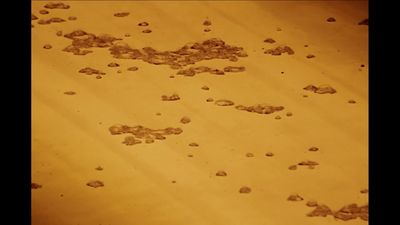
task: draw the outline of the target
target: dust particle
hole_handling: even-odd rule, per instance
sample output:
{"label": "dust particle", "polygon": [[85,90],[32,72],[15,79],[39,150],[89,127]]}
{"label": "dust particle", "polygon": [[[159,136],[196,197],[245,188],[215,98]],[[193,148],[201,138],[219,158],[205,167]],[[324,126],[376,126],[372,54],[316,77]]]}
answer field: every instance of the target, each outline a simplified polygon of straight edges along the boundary
{"label": "dust particle", "polygon": [[120,70],[118,70],[117,73],[122,73],[122,71]]}
{"label": "dust particle", "polygon": [[163,95],[161,97],[162,101],[175,101],[180,100],[180,98],[178,94],[172,94],[171,96]]}
{"label": "dust particle", "polygon": [[46,44],[42,47],[45,49],[51,49],[53,47],[49,44]]}
{"label": "dust particle", "polygon": [[226,171],[220,170],[216,172],[216,176],[227,176],[227,173],[225,172]]}
{"label": "dust particle", "polygon": [[189,117],[185,116],[181,118],[180,122],[184,124],[190,123],[191,121],[191,119]]}
{"label": "dust particle", "polygon": [[314,161],[307,160],[305,161],[299,162],[298,165],[303,166],[316,166],[320,164]]}
{"label": "dust particle", "polygon": [[315,201],[307,201],[306,206],[311,207],[317,207],[318,205],[319,204]]}
{"label": "dust particle", "polygon": [[319,148],[317,147],[310,147],[308,150],[313,152],[318,151],[319,151]]}
{"label": "dust particle", "polygon": [[142,22],[138,23],[138,26],[147,26],[150,24],[147,22]]}
{"label": "dust particle", "polygon": [[271,38],[268,38],[263,41],[266,43],[272,43],[270,44],[277,42],[275,40]]}
{"label": "dust particle", "polygon": [[198,144],[194,142],[193,142],[188,145],[191,147],[199,147],[199,144]]}
{"label": "dust particle", "polygon": [[207,86],[202,86],[201,89],[204,90],[209,90],[209,87]]}
{"label": "dust particle", "polygon": [[329,22],[336,22],[336,19],[333,17],[329,17],[329,19],[328,17],[326,21]]}
{"label": "dust particle", "polygon": [[102,181],[94,180],[95,181],[90,181],[86,184],[87,186],[95,188],[102,187],[104,186],[104,183]]}
{"label": "dust particle", "polygon": [[153,31],[149,29],[146,29],[141,32],[143,33],[151,33]]}
{"label": "dust particle", "polygon": [[98,75],[94,78],[98,79],[102,79],[102,76]]}
{"label": "dust particle", "polygon": [[49,11],[42,9],[44,10],[40,10],[39,13],[43,15],[48,14],[49,14]]}
{"label": "dust particle", "polygon": [[281,31],[283,30],[279,27],[275,30],[277,31]]}
{"label": "dust particle", "polygon": [[193,155],[192,154],[188,154],[187,157],[193,157]]}
{"label": "dust particle", "polygon": [[281,118],[278,114],[275,118],[276,120],[280,120]]}
{"label": "dust particle", "polygon": [[290,170],[296,170],[297,169],[297,165],[292,165],[287,168]]}
{"label": "dust particle", "polygon": [[303,95],[304,98],[307,98],[309,96],[307,95]]}
{"label": "dust particle", "polygon": [[74,95],[77,93],[73,91],[67,91],[63,93],[66,95]]}
{"label": "dust particle", "polygon": [[120,65],[114,62],[110,63],[109,62],[108,67],[119,67]]}
{"label": "dust particle", "polygon": [[210,28],[206,28],[205,27],[204,32],[210,32],[212,30]]}
{"label": "dust particle", "polygon": [[63,34],[63,32],[61,31],[57,31],[56,34],[58,36],[62,36]]}
{"label": "dust particle", "polygon": [[315,58],[315,55],[312,54],[308,54],[306,57],[306,58],[311,59],[311,58]]}
{"label": "dust particle", "polygon": [[292,194],[286,199],[289,201],[302,201],[303,199],[300,195],[296,194]]}
{"label": "dust particle", "polygon": [[317,205],[315,209],[311,212],[307,214],[307,216],[312,217],[320,216],[322,217],[326,217],[328,215],[332,215],[333,213],[332,211],[328,206],[324,205]]}
{"label": "dust particle", "polygon": [[161,116],[162,114],[158,112],[159,113],[156,113],[157,116]]}
{"label": "dust particle", "polygon": [[137,71],[138,69],[138,67],[134,66],[132,67],[130,67],[126,70],[131,71]]}
{"label": "dust particle", "polygon": [[208,19],[204,21],[203,24],[205,26],[210,26],[212,24],[210,20],[209,21]]}
{"label": "dust particle", "polygon": [[171,183],[176,183],[176,181],[174,180],[172,180]]}
{"label": "dust particle", "polygon": [[220,100],[215,101],[215,104],[219,106],[230,106],[234,105],[234,102],[229,100],[222,99]]}
{"label": "dust particle", "polygon": [[287,112],[286,115],[288,117],[290,117],[294,115],[290,112]]}
{"label": "dust particle", "polygon": [[77,17],[75,16],[70,16],[69,15],[68,20],[72,21],[77,20]]}
{"label": "dust particle", "polygon": [[354,100],[349,100],[348,103],[351,104],[355,104],[357,102]]}
{"label": "dust particle", "polygon": [[70,6],[61,2],[49,2],[51,3],[47,3],[44,7],[50,9],[69,9],[70,7]]}
{"label": "dust particle", "polygon": [[123,36],[128,37],[132,36],[128,33],[127,33]]}
{"label": "dust particle", "polygon": [[265,156],[270,157],[274,156],[275,155],[271,152],[267,152],[265,155]]}
{"label": "dust particle", "polygon": [[31,14],[31,20],[37,20],[39,18],[33,14]]}
{"label": "dust particle", "polygon": [[115,13],[114,16],[117,17],[125,17],[131,14],[128,12],[117,12],[119,13]]}
{"label": "dust particle", "polygon": [[246,153],[246,157],[254,157],[254,154],[252,153]]}
{"label": "dust particle", "polygon": [[360,192],[360,193],[365,194],[369,192],[368,189],[362,189]]}
{"label": "dust particle", "polygon": [[246,186],[244,186],[239,189],[239,193],[246,194],[251,192],[251,188]]}
{"label": "dust particle", "polygon": [[307,45],[304,45],[304,47],[308,47],[310,45],[305,44]]}
{"label": "dust particle", "polygon": [[175,78],[175,76],[174,75],[170,75],[169,78]]}
{"label": "dust particle", "polygon": [[360,67],[365,67],[365,65],[363,64],[361,64]]}
{"label": "dust particle", "polygon": [[208,98],[207,97],[206,102],[213,102],[215,100],[212,98]]}
{"label": "dust particle", "polygon": [[367,25],[368,27],[368,19],[369,18],[365,19],[359,22],[358,25]]}
{"label": "dust particle", "polygon": [[104,169],[100,166],[99,166],[95,168],[95,170],[102,171]]}
{"label": "dust particle", "polygon": [[31,189],[37,189],[42,188],[42,185],[35,183],[31,183]]}

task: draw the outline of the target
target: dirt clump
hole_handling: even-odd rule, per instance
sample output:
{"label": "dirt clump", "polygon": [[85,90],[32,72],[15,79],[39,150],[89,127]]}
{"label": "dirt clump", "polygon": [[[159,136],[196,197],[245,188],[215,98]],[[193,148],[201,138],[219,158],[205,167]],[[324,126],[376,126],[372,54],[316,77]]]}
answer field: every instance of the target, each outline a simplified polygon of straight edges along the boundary
{"label": "dirt clump", "polygon": [[77,20],[77,17],[75,16],[70,16],[69,15],[68,20],[73,21]]}
{"label": "dirt clump", "polygon": [[188,145],[191,147],[199,147],[199,144],[198,144],[194,142],[193,142]]}
{"label": "dirt clump", "polygon": [[51,3],[47,3],[44,7],[48,9],[69,9],[70,7],[70,6],[62,2],[49,2]]}
{"label": "dirt clump", "polygon": [[246,153],[246,157],[254,157],[254,154],[252,153]]}
{"label": "dirt clump", "polygon": [[95,168],[95,170],[102,171],[104,169],[100,166],[99,166]]}
{"label": "dirt clump", "polygon": [[98,180],[93,180],[95,181],[90,181],[86,184],[87,186],[95,188],[102,187],[104,186],[104,183],[103,182]]}
{"label": "dirt clump", "polygon": [[208,26],[212,25],[211,21],[207,19],[207,21],[206,19],[203,23],[204,26]]}
{"label": "dirt clump", "polygon": [[42,47],[45,49],[51,49],[53,47],[49,44],[46,44]]}
{"label": "dirt clump", "polygon": [[364,25],[368,26],[368,19],[369,18],[365,19],[359,22],[358,25]]}
{"label": "dirt clump", "polygon": [[314,161],[307,160],[305,161],[299,162],[298,165],[303,166],[316,166],[320,164]]}
{"label": "dirt clump", "polygon": [[328,206],[324,205],[319,205],[317,204],[316,206],[312,206],[316,208],[311,212],[307,214],[307,216],[312,217],[325,217],[334,213],[332,211]]}
{"label": "dirt clump", "polygon": [[223,99],[222,99],[215,101],[215,102],[214,104],[218,106],[230,106],[234,105],[234,102],[229,100]]}
{"label": "dirt clump", "polygon": [[138,67],[134,66],[132,67],[130,67],[126,70],[131,71],[137,71],[138,69]]}
{"label": "dirt clump", "polygon": [[38,189],[42,188],[42,185],[35,183],[31,183],[31,189]]}
{"label": "dirt clump", "polygon": [[138,23],[138,26],[147,26],[150,24],[147,22],[142,22]]}
{"label": "dirt clump", "polygon": [[146,29],[141,32],[143,33],[151,33],[153,31],[149,29]]}
{"label": "dirt clump", "polygon": [[190,123],[191,121],[191,119],[189,117],[185,116],[181,118],[180,122],[184,124]]}
{"label": "dirt clump", "polygon": [[164,101],[175,101],[180,100],[180,98],[178,94],[172,94],[171,96],[163,95],[161,96],[161,100]]}
{"label": "dirt clump", "polygon": [[130,15],[130,13],[128,12],[117,12],[119,13],[115,13],[114,16],[117,17],[125,17]]}
{"label": "dirt clump", "polygon": [[255,104],[257,105],[249,106],[237,105],[235,108],[239,110],[242,110],[254,113],[263,114],[270,114],[279,111],[283,110],[285,108],[282,106],[273,106],[265,104]]}
{"label": "dirt clump", "polygon": [[208,98],[207,97],[206,102],[213,102],[215,100],[212,98]]}
{"label": "dirt clump", "polygon": [[33,14],[31,14],[31,20],[35,20],[40,19],[38,17]]}
{"label": "dirt clump", "polygon": [[118,63],[112,62],[108,64],[108,67],[119,67],[120,65]]}
{"label": "dirt clump", "polygon": [[263,41],[266,43],[271,43],[272,44],[276,42],[274,39],[270,38],[267,38]]}
{"label": "dirt clump", "polygon": [[311,91],[315,93],[322,94],[333,94],[337,92],[335,89],[328,85],[321,85],[318,87],[317,87],[313,85],[309,85],[305,87],[302,89],[309,91]]}
{"label": "dirt clump", "polygon": [[105,73],[99,70],[89,67],[84,67],[86,68],[82,68],[80,71],[79,69],[79,73],[83,73],[87,75],[94,75],[92,74],[99,75],[105,75]]}
{"label": "dirt clump", "polygon": [[252,191],[250,187],[244,186],[239,189],[239,193],[244,194],[252,193],[250,192]]}
{"label": "dirt clump", "polygon": [[275,155],[271,152],[267,152],[265,155],[265,156],[270,157],[274,156]]}
{"label": "dirt clump", "polygon": [[286,199],[289,201],[300,201],[304,200],[300,195],[296,194],[292,194]]}
{"label": "dirt clump", "polygon": [[67,22],[63,19],[58,17],[54,17],[46,20],[42,19],[41,18],[38,22],[38,24],[43,25],[51,24],[52,23],[56,23]]}
{"label": "dirt clump", "polygon": [[77,93],[73,91],[67,91],[63,93],[66,95],[74,95]]}
{"label": "dirt clump", "polygon": [[309,151],[316,152],[314,151],[319,151],[319,148],[317,147],[311,147],[307,150]]}
{"label": "dirt clump", "polygon": [[318,203],[315,201],[307,201],[306,206],[310,207],[314,207],[318,206]]}
{"label": "dirt clump", "polygon": [[283,54],[286,53],[289,55],[293,55],[295,53],[293,49],[291,47],[287,46],[278,46],[278,47],[270,49],[265,50],[264,53],[265,54],[269,54],[274,56],[278,56]]}
{"label": "dirt clump", "polygon": [[63,32],[61,31],[57,31],[56,34],[58,36],[62,36],[63,34]]}
{"label": "dirt clump", "polygon": [[216,176],[227,176],[227,173],[225,172],[226,171],[220,170],[216,172]]}
{"label": "dirt clump", "polygon": [[201,89],[204,90],[208,90],[211,89],[207,86],[202,86]]}
{"label": "dirt clump", "polygon": [[44,10],[40,10],[39,13],[43,15],[49,14],[49,11],[42,9]]}
{"label": "dirt clump", "polygon": [[210,32],[212,30],[210,28],[206,28],[202,31],[206,32]]}
{"label": "dirt clump", "polygon": [[290,170],[297,170],[297,165],[292,165],[287,168]]}
{"label": "dirt clump", "polygon": [[333,17],[329,17],[329,19],[328,17],[326,21],[329,22],[336,22],[336,19]]}
{"label": "dirt clump", "polygon": [[243,66],[237,66],[239,67],[233,66],[228,66],[224,68],[224,72],[241,72],[245,71],[245,67]]}
{"label": "dirt clump", "polygon": [[306,57],[306,58],[311,59],[311,58],[315,58],[315,55],[312,54],[308,54]]}

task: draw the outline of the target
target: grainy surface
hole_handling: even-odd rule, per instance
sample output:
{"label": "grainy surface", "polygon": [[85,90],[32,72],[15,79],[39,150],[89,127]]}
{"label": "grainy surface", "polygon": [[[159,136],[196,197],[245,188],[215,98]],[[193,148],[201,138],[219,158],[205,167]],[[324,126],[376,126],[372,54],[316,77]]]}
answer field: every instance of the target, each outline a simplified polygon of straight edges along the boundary
{"label": "grainy surface", "polygon": [[[32,180],[44,186],[40,189],[32,189],[32,225],[96,225],[100,224],[181,225],[263,225],[267,224],[280,225],[365,225],[369,223],[359,218],[346,221],[336,221],[332,215],[311,217],[306,216],[314,209],[304,205],[311,199],[336,211],[351,203],[368,204],[368,194],[361,194],[360,190],[368,186],[368,26],[357,24],[368,17],[367,1],[208,1],[122,1],[111,3],[107,1],[67,1],[69,7],[57,6],[64,9],[48,9],[49,15],[38,14],[47,2],[33,0],[31,12],[40,18],[31,22],[36,26],[32,31]],[[187,44],[199,43],[212,38],[219,38],[229,45],[243,47],[249,56],[229,59],[204,60],[182,68],[205,66],[221,70],[229,66],[244,66],[246,71],[218,76],[207,72],[191,77],[183,76],[169,77],[178,71],[167,65],[155,65],[139,60],[113,58],[107,48],[92,47],[80,49],[94,51],[88,54],[76,50],[78,55],[62,51],[73,40],[54,34],[58,31],[69,34],[78,28],[95,35],[107,34],[121,40],[136,49],[151,47],[161,52],[176,50]],[[149,144],[144,143],[131,146],[122,145],[125,135],[111,135],[107,129],[117,123],[131,125],[139,124],[152,128],[182,127],[182,134]],[[258,104],[285,106],[279,121],[274,119],[275,115],[264,115],[237,110],[233,106],[219,107],[206,98],[228,99],[239,105],[250,106]],[[302,89],[310,84],[329,85],[338,91],[334,94],[317,94]],[[264,50],[281,45],[290,46],[296,54],[276,56],[264,54]],[[292,172],[288,167],[304,160],[310,160],[320,163],[313,171],[302,165]],[[95,74],[88,76],[77,71],[85,67],[94,68],[108,75]],[[179,93],[181,100],[173,102],[161,101],[159,96]],[[92,188],[85,185],[94,178],[104,182],[104,187]],[[305,199],[297,203],[286,200],[290,193],[297,193]],[[178,121],[183,115],[190,117],[193,121],[185,126]],[[117,62],[124,73],[116,74],[117,68],[106,67],[111,62]],[[252,188],[251,194],[240,194],[238,190],[245,185]],[[205,32],[203,22],[208,18],[212,23],[210,32]],[[116,12],[131,12],[128,17],[114,17]],[[215,176],[220,168],[229,173],[226,177]],[[67,96],[62,93],[69,90],[77,91],[77,96]],[[188,143],[197,141],[201,147],[189,148]],[[126,70],[135,65],[140,69],[132,73]],[[273,38],[277,43],[264,43],[267,37]],[[311,52],[317,56],[311,60],[304,57]],[[47,42],[54,47],[50,50],[42,49]],[[314,145],[321,149],[316,152],[307,151]],[[271,158],[264,156],[268,150],[276,155]],[[257,157],[249,158],[244,156],[250,151]],[[101,172],[93,169],[100,165],[106,169]],[[137,26],[144,21],[150,23],[148,27]],[[152,34],[142,34],[144,29],[152,29]],[[286,117],[287,109],[294,113],[293,117]],[[76,22],[66,19],[72,15],[77,17]],[[326,22],[328,17],[334,17],[336,22]],[[349,99],[357,100],[357,104],[348,104]],[[199,89],[206,84],[210,91]],[[128,39],[123,35],[128,32],[132,35]],[[321,206],[318,213],[323,213],[325,209]],[[39,20],[44,20],[45,24],[38,24]]]}

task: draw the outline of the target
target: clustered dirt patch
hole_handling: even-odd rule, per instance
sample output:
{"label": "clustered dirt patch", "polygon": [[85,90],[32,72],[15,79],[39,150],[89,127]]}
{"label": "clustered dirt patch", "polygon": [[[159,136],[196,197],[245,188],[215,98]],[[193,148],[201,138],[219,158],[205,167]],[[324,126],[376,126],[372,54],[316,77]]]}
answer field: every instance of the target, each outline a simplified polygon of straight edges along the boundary
{"label": "clustered dirt patch", "polygon": [[121,66],[117,63],[113,62],[110,63],[106,66],[111,67],[117,67]]}
{"label": "clustered dirt patch", "polygon": [[31,183],[31,189],[37,189],[42,188],[42,185],[35,183]]}
{"label": "clustered dirt patch", "polygon": [[300,201],[304,200],[303,197],[299,196],[301,195],[296,194],[292,194],[286,199],[289,201]]}
{"label": "clustered dirt patch", "polygon": [[324,205],[319,205],[319,204],[311,206],[309,207],[315,207],[315,209],[311,212],[307,214],[307,216],[312,217],[316,217],[318,216],[325,217],[329,215],[333,216],[336,219],[346,221],[359,218],[363,220],[368,221],[369,215],[369,208],[368,204],[361,206],[357,206],[359,205],[352,203],[354,204],[349,204],[336,211],[331,210],[328,206]]}
{"label": "clustered dirt patch", "polygon": [[177,135],[183,132],[184,131],[180,128],[176,128],[170,127],[163,129],[152,129],[144,127],[140,125],[135,126],[131,127],[126,125],[117,124],[110,127],[109,131],[112,135],[131,134],[130,136],[125,137],[124,141],[122,143],[126,145],[133,145],[138,144],[143,142],[139,139],[144,139],[146,143],[153,143],[155,139],[156,140],[162,140],[166,139],[165,135],[173,135],[171,134]]}
{"label": "clustered dirt patch", "polygon": [[90,181],[86,184],[87,186],[95,188],[102,187],[104,186],[104,183],[103,182],[98,180],[93,180],[95,181]]}
{"label": "clustered dirt patch", "polygon": [[175,101],[180,100],[180,98],[178,94],[172,94],[171,96],[163,95],[161,96],[161,100],[164,101]]}
{"label": "clustered dirt patch", "polygon": [[265,104],[255,104],[257,105],[249,106],[237,105],[235,108],[239,110],[242,110],[255,113],[264,114],[270,114],[279,111],[283,110],[285,108],[282,106],[273,106]]}
{"label": "clustered dirt patch", "polygon": [[42,47],[45,49],[51,49],[53,47],[49,44],[46,44]]}
{"label": "clustered dirt patch", "polygon": [[44,10],[40,10],[39,13],[43,15],[49,14],[49,11],[42,9]]}
{"label": "clustered dirt patch", "polygon": [[70,16],[69,15],[68,20],[73,21],[77,20],[77,17],[75,16]]}
{"label": "clustered dirt patch", "polygon": [[121,40],[123,39],[113,37],[109,35],[105,34],[97,36],[93,34],[85,32],[86,31],[80,30],[76,30],[72,32],[64,35],[64,37],[72,40],[72,44],[63,49],[63,51],[72,53],[75,55],[85,55],[89,53],[92,53],[93,51],[87,49],[95,47],[101,48],[110,47],[112,46],[114,41]]}
{"label": "clustered dirt patch", "polygon": [[147,22],[141,22],[137,25],[140,26],[147,26],[150,24]]}
{"label": "clustered dirt patch", "polygon": [[267,38],[263,41],[266,43],[272,43],[270,44],[277,42],[273,39],[271,38]]}
{"label": "clustered dirt patch", "polygon": [[246,186],[244,186],[239,189],[239,193],[243,194],[247,194],[251,192],[252,191],[250,187]]}
{"label": "clustered dirt patch", "polygon": [[220,39],[213,38],[205,41],[192,44],[188,44],[175,51],[158,51],[150,47],[145,47],[140,50],[131,48],[127,43],[118,43],[109,48],[110,52],[115,58],[126,59],[142,60],[148,63],[158,65],[168,65],[173,69],[180,69],[185,66],[204,60],[219,59],[237,60],[238,57],[247,57],[247,53],[240,47],[232,46],[228,45]]}
{"label": "clustered dirt patch", "polygon": [[275,48],[268,49],[264,51],[264,54],[269,54],[274,56],[278,56],[283,54],[286,53],[289,55],[293,55],[295,53],[293,49],[291,47],[287,46],[283,45],[285,46],[279,46]]}
{"label": "clustered dirt patch", "polygon": [[192,76],[193,76],[200,73],[205,73],[207,72],[211,74],[219,75],[223,75],[225,74],[223,70],[215,69],[205,66],[201,66],[197,67],[191,67],[187,69],[177,71],[177,75]]}
{"label": "clustered dirt patch", "polygon": [[38,22],[38,24],[43,25],[45,25],[53,23],[58,23],[65,22],[65,20],[61,18],[58,17],[54,17],[46,20],[42,19],[41,18]]}
{"label": "clustered dirt patch", "polygon": [[224,68],[224,72],[241,72],[245,71],[245,67],[243,66],[228,66]]}
{"label": "clustered dirt patch", "polygon": [[222,99],[216,101],[215,102],[214,104],[218,106],[230,106],[234,105],[234,102],[230,100]]}
{"label": "clustered dirt patch", "polygon": [[151,33],[153,31],[149,29],[146,29],[141,32],[143,33]]}
{"label": "clustered dirt patch", "polygon": [[329,85],[321,85],[318,87],[317,87],[313,85],[309,85],[305,87],[302,89],[309,91],[311,91],[315,93],[322,94],[333,94],[337,92],[334,88]]}
{"label": "clustered dirt patch", "polygon": [[89,67],[86,67],[79,70],[79,73],[83,73],[87,75],[97,75],[96,77],[97,79],[101,79],[103,74],[104,76],[105,74],[105,73],[99,70]]}
{"label": "clustered dirt patch", "polygon": [[327,22],[336,22],[336,19],[333,17],[329,17],[328,19],[327,17]]}
{"label": "clustered dirt patch", "polygon": [[130,67],[126,70],[131,71],[137,71],[138,69],[138,67],[134,66],[132,67]]}
{"label": "clustered dirt patch", "polygon": [[189,117],[185,116],[181,118],[180,122],[184,124],[190,123],[191,121],[191,119]]}
{"label": "clustered dirt patch", "polygon": [[77,93],[73,91],[67,91],[63,93],[66,95],[74,95]]}
{"label": "clustered dirt patch", "polygon": [[194,142],[188,144],[190,145],[188,146],[193,147],[199,147],[199,144],[198,144]]}
{"label": "clustered dirt patch", "polygon": [[319,151],[319,148],[317,147],[311,147],[307,150],[309,151],[316,152],[314,151]]}
{"label": "clustered dirt patch", "polygon": [[49,2],[51,3],[47,3],[44,7],[50,9],[69,9],[70,7],[69,5],[65,4],[62,2]]}
{"label": "clustered dirt patch", "polygon": [[33,14],[31,14],[31,20],[37,20],[39,18]]}
{"label": "clustered dirt patch", "polygon": [[216,176],[227,176],[227,173],[225,172],[226,171],[220,170],[216,172]]}

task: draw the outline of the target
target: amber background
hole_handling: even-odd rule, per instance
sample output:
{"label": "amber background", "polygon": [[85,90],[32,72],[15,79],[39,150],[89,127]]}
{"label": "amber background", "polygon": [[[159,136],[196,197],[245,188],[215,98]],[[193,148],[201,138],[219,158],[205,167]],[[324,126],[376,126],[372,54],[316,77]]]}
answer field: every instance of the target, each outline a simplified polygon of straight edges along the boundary
{"label": "amber background", "polygon": [[[312,209],[305,206],[305,200],[316,200],[336,210],[349,203],[368,204],[367,195],[359,193],[368,186],[368,27],[356,24],[368,16],[368,3],[364,1],[168,1],[71,1],[69,10],[51,10],[49,15],[41,15],[37,12],[44,7],[45,1],[32,1],[32,12],[40,18],[77,16],[77,20],[58,24],[40,25],[33,21],[32,36],[32,181],[43,185],[42,189],[32,190],[32,224],[37,225],[242,225],[299,225],[368,224],[363,220],[337,221],[331,217],[310,218],[304,215]],[[218,76],[203,74],[192,77],[168,78],[177,72],[166,66],[156,66],[141,61],[113,59],[106,49],[94,49],[94,53],[82,57],[61,51],[71,40],[54,35],[59,30],[67,33],[79,28],[94,34],[106,33],[122,38],[134,48],[150,47],[161,50],[174,50],[187,43],[201,41],[214,37],[221,38],[228,44],[244,47],[250,56],[234,63],[224,60],[203,61],[196,64],[219,68],[231,65],[246,66],[246,72]],[[107,128],[116,123],[147,126],[151,128],[180,127],[185,131],[179,136],[168,136],[165,141],[131,146],[121,145],[123,136],[111,136]],[[270,115],[260,115],[236,110],[231,107],[219,107],[204,100],[210,97],[216,99],[225,98],[244,105],[263,103],[286,106],[284,111]],[[275,57],[263,54],[262,48],[273,46],[262,41],[268,37],[274,38],[280,44],[290,45],[296,52],[293,56],[284,55]],[[329,84],[339,91],[333,95],[318,95],[301,89],[310,84]],[[79,69],[88,66],[105,71],[107,75],[101,80],[77,73]],[[288,166],[304,160],[316,161],[321,164],[313,170],[301,168],[295,171],[287,170]],[[176,92],[183,98],[177,102],[162,102],[159,96]],[[88,180],[103,180],[105,187],[96,189],[86,186]],[[150,22],[151,34],[143,34],[137,24],[143,21]],[[298,193],[306,199],[302,202],[290,202],[285,199],[292,193]],[[211,32],[204,34],[202,22],[208,17],[212,21]],[[245,195],[237,192],[242,185],[250,186],[253,193]],[[117,69],[106,67],[109,62],[118,62],[123,72],[118,74]],[[131,13],[129,17],[117,18],[112,14],[126,10]],[[193,122],[183,125],[179,121],[182,116],[189,116]],[[215,172],[222,169],[228,173],[227,177],[216,177]],[[139,66],[136,72],[125,71],[129,66]],[[64,91],[77,91],[75,96],[63,95]],[[193,149],[187,145],[195,141],[201,146]],[[327,23],[326,18],[334,16],[338,22]],[[306,151],[311,146],[320,147],[318,152]],[[276,155],[271,158],[263,156],[269,150]],[[49,50],[43,49],[44,44],[50,44],[54,47]],[[306,59],[306,54],[315,54],[315,59]],[[210,86],[210,91],[200,90],[203,85]],[[253,152],[254,158],[245,157],[246,152]],[[347,104],[349,99],[357,100],[357,104]],[[292,118],[284,115],[289,111],[293,113]],[[125,38],[124,33],[131,33],[131,38]],[[103,171],[94,170],[98,166],[103,166]],[[280,114],[281,120],[273,119]]]}

